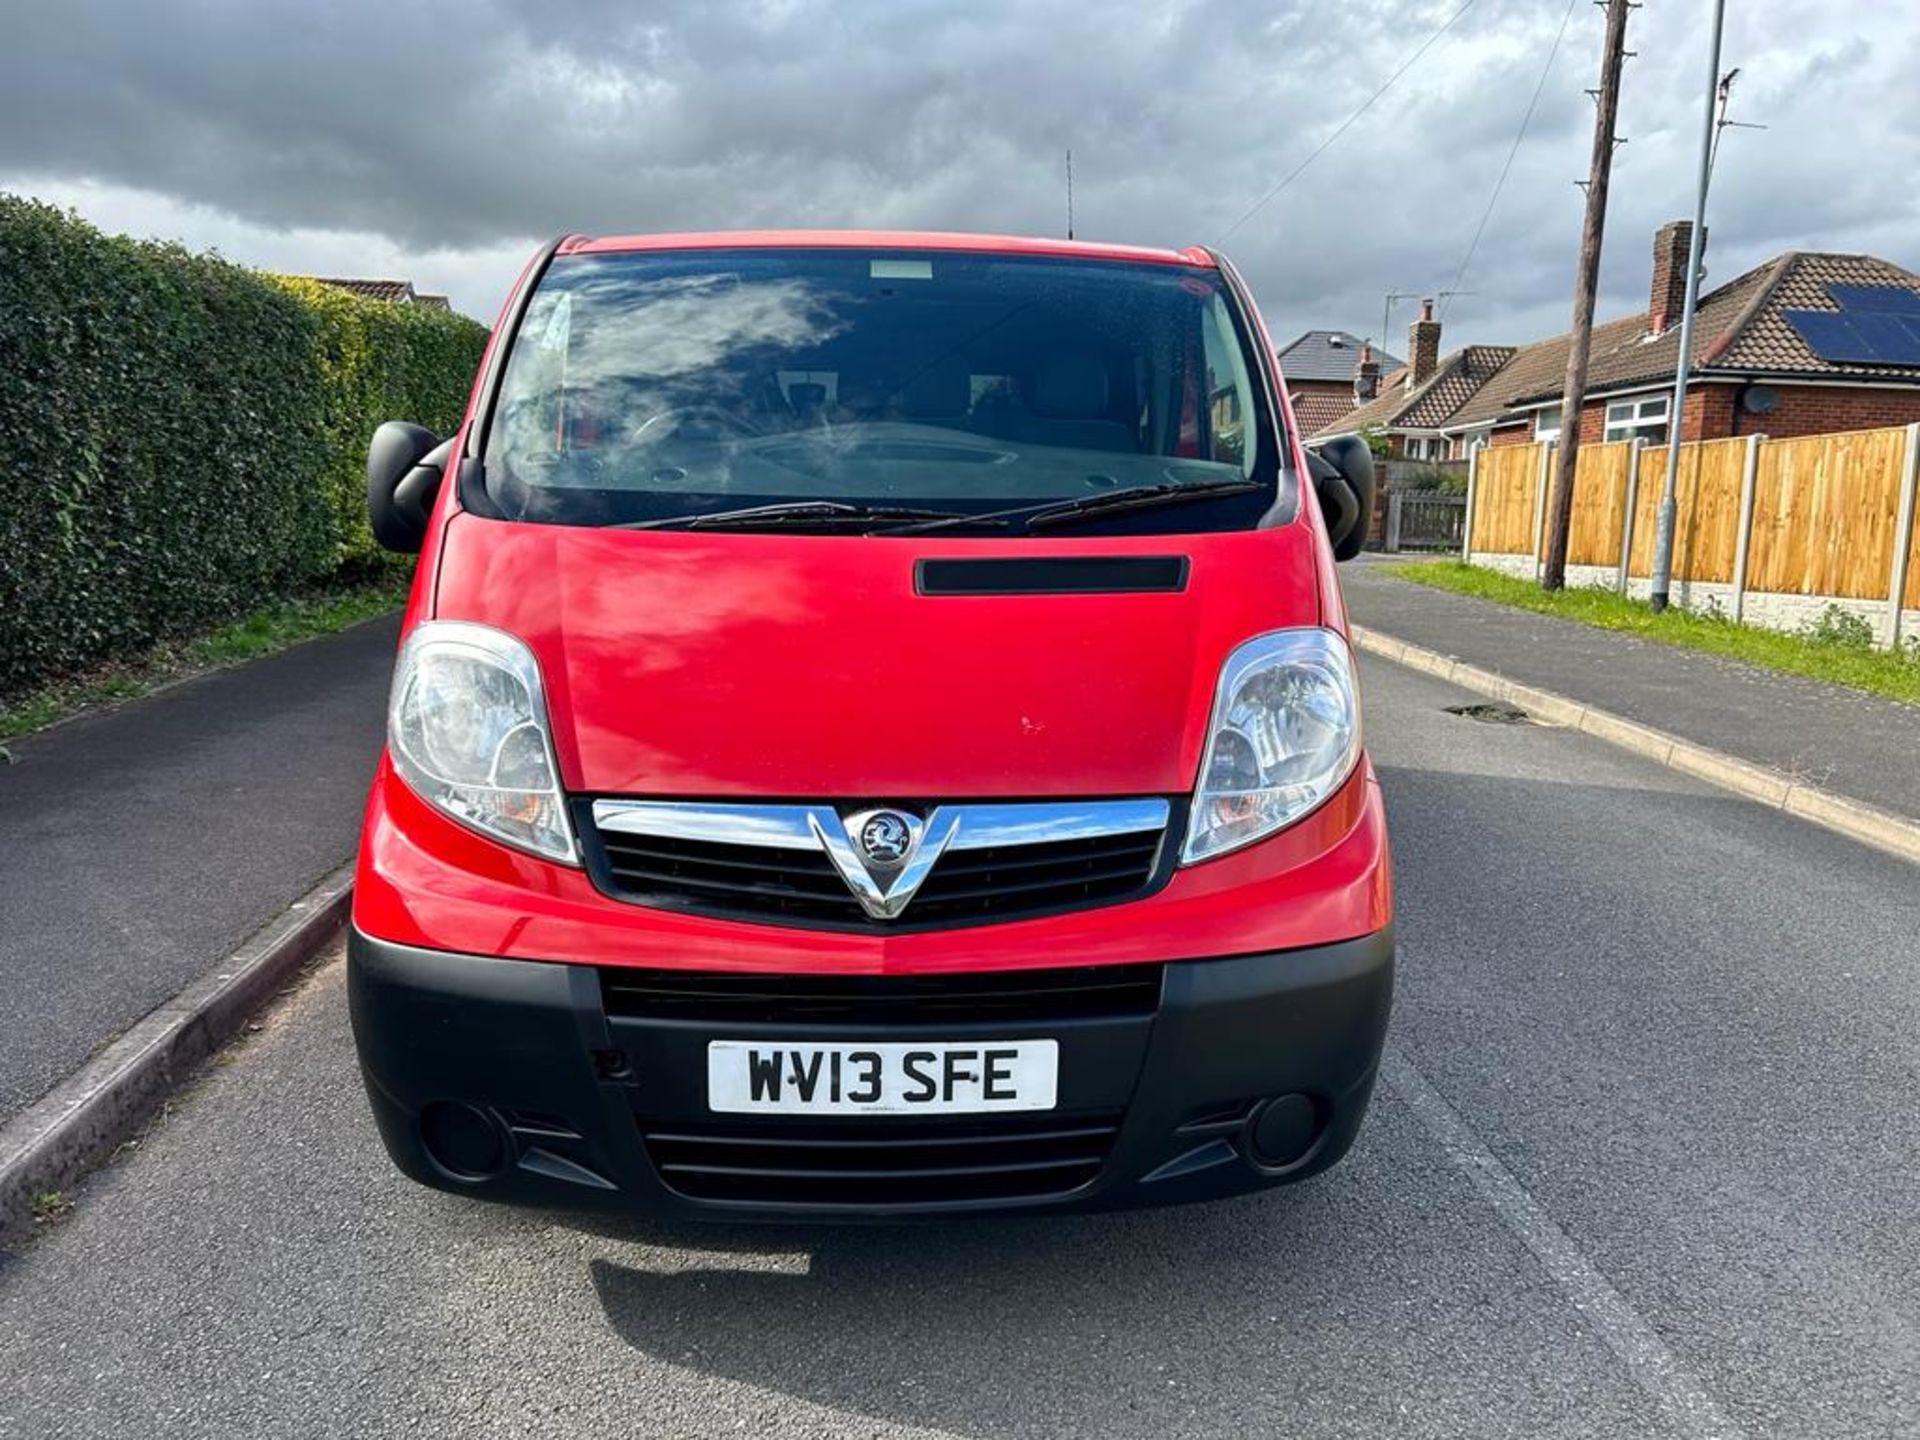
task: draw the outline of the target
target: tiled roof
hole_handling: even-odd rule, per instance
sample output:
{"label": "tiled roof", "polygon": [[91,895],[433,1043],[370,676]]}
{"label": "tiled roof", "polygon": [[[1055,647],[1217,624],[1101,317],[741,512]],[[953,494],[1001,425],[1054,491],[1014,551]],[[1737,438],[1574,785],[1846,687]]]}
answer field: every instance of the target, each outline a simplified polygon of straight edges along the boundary
{"label": "tiled roof", "polygon": [[423,307],[442,310],[451,310],[449,296],[441,294],[417,293],[414,298],[415,303]]}
{"label": "tiled roof", "polygon": [[415,296],[411,282],[403,280],[314,277],[320,283],[340,288],[370,299],[404,303],[413,301]]}
{"label": "tiled roof", "polygon": [[1309,431],[1309,438],[1317,439],[1327,435],[1355,433],[1389,424],[1407,398],[1398,387],[1391,387],[1383,383],[1380,394],[1370,401],[1351,410],[1317,431]]}
{"label": "tiled roof", "polygon": [[[1363,340],[1347,332],[1335,330],[1309,330],[1278,350],[1277,354],[1282,371],[1289,381],[1332,381],[1351,382],[1355,375]],[[1384,371],[1400,367],[1404,362],[1375,345],[1372,356]]]}
{"label": "tiled roof", "polygon": [[1296,392],[1293,401],[1295,420],[1302,434],[1312,435],[1341,418],[1356,407],[1351,391],[1333,392],[1308,390]]}
{"label": "tiled roof", "polygon": [[[1586,389],[1595,393],[1673,376],[1679,351],[1679,328],[1676,323],[1657,337],[1648,338],[1646,313],[1640,312],[1596,325],[1592,337]],[[1571,334],[1563,333],[1522,348],[1505,369],[1469,406],[1464,407],[1449,424],[1487,423],[1498,418],[1511,406],[1554,400],[1563,390]],[[1736,325],[1752,300],[1761,293],[1775,261],[1739,277],[1701,298],[1695,323],[1693,364],[1699,364],[1713,340]]]}
{"label": "tiled roof", "polygon": [[[1810,349],[1781,313],[1788,309],[1837,310],[1826,286],[1833,284],[1894,286],[1920,295],[1920,276],[1872,256],[1788,251],[1701,297],[1695,323],[1692,367],[1703,373],[1757,373],[1786,378],[1916,379],[1915,369],[1824,361]],[[1649,338],[1645,312],[1595,326],[1587,389],[1596,394],[1673,379],[1679,351],[1679,326]],[[1508,419],[1511,407],[1553,401],[1562,390],[1570,336],[1561,334],[1522,348],[1491,383],[1447,422],[1450,427]]]}
{"label": "tiled roof", "polygon": [[1375,427],[1433,429],[1443,424],[1487,383],[1515,353],[1511,347],[1468,346],[1441,359],[1433,375],[1411,392],[1405,388],[1406,369],[1404,365],[1384,382],[1377,398],[1335,420],[1312,435],[1354,433]]}
{"label": "tiled roof", "polygon": [[1915,368],[1831,362],[1820,359],[1786,320],[1782,312],[1792,309],[1831,311],[1839,308],[1827,290],[1833,284],[1895,287],[1920,295],[1920,276],[1888,261],[1865,255],[1791,251],[1776,262],[1772,282],[1760,302],[1719,348],[1707,346],[1701,362],[1717,370],[1757,370],[1772,373],[1809,373],[1832,377],[1915,379]]}
{"label": "tiled roof", "polygon": [[[1449,428],[1497,422],[1516,402],[1557,397],[1563,389],[1570,336],[1563,334],[1520,348],[1497,375],[1447,421]],[[1588,389],[1599,388],[1597,376],[1603,355],[1610,355],[1622,344],[1636,344],[1645,327],[1644,314],[1613,321],[1594,327]]]}
{"label": "tiled roof", "polygon": [[1455,364],[1441,366],[1415,400],[1399,416],[1397,423],[1404,427],[1426,429],[1439,427],[1481,390],[1516,354],[1514,347],[1476,345],[1465,348],[1454,356]]}

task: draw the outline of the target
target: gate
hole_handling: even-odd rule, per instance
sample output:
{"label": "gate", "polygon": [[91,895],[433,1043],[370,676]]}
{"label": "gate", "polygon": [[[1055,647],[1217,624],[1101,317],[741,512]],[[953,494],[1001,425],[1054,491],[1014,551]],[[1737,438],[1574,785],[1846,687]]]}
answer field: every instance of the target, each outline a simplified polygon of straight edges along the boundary
{"label": "gate", "polygon": [[1388,551],[1460,551],[1464,541],[1467,510],[1466,495],[1434,491],[1391,491],[1387,497],[1387,518],[1384,548]]}

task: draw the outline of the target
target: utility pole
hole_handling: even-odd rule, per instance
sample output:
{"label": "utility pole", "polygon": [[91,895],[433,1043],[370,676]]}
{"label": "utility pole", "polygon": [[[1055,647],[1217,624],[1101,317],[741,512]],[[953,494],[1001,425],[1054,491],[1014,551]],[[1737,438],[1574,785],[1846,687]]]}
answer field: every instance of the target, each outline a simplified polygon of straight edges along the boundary
{"label": "utility pole", "polygon": [[1705,210],[1717,137],[1716,106],[1730,93],[1733,74],[1727,77],[1723,87],[1717,83],[1724,16],[1724,0],[1715,0],[1710,42],[1704,122],[1693,228],[1690,240],[1673,397],[1670,404],[1665,475],[1656,521],[1656,534],[1650,581],[1650,608],[1655,614],[1663,612],[1669,601],[1673,543],[1677,509],[1676,499],[1678,462],[1683,438],[1685,395],[1689,372],[1705,227]]}
{"label": "utility pole", "polygon": [[1543,588],[1554,591],[1564,586],[1582,408],[1585,395],[1593,321],[1619,101],[1629,0],[1605,0],[1606,26],[1599,89],[1595,92],[1596,116],[1575,289],[1573,319],[1561,409],[1561,423],[1550,511],[1546,528]]}

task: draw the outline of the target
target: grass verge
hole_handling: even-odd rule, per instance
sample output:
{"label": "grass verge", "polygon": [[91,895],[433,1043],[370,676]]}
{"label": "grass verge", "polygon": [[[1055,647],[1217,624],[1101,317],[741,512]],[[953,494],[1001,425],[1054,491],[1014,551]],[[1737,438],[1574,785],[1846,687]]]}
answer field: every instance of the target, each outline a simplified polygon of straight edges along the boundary
{"label": "grass verge", "polygon": [[342,629],[399,607],[405,600],[410,577],[383,575],[284,598],[219,627],[158,646],[138,655],[104,662],[81,672],[0,699],[0,741],[16,738],[72,716],[146,694],[168,683],[263,656]]}
{"label": "grass verge", "polygon": [[1739,624],[1724,616],[1672,608],[1656,616],[1646,605],[1601,588],[1571,588],[1549,593],[1532,581],[1457,561],[1396,563],[1381,567],[1388,573],[1412,582],[1551,615],[1605,629],[1628,632],[1656,642],[1725,656],[1760,666],[1843,685],[1899,701],[1920,705],[1920,645],[1910,643],[1899,652],[1872,648],[1864,622],[1836,610],[1807,632],[1787,633]]}

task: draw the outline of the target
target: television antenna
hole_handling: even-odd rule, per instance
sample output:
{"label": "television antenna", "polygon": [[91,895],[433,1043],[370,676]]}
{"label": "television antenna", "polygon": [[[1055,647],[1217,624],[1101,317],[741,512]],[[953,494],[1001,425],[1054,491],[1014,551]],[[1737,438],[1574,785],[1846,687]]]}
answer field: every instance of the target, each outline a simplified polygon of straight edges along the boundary
{"label": "television antenna", "polygon": [[1765,131],[1768,127],[1759,123],[1737,121],[1730,118],[1729,112],[1733,86],[1741,71],[1740,67],[1735,67],[1721,77],[1716,90],[1716,118],[1708,170],[1709,179],[1717,159],[1718,150],[1725,131],[1734,128]]}

